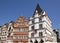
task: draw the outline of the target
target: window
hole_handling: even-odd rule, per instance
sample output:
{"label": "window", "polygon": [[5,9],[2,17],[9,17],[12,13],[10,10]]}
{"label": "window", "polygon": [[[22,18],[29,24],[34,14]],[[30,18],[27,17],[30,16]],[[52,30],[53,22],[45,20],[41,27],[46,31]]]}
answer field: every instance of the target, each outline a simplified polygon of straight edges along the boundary
{"label": "window", "polygon": [[19,24],[23,25],[25,23],[22,22]]}
{"label": "window", "polygon": [[2,40],[6,40],[6,37],[2,37]]}
{"label": "window", "polygon": [[18,39],[18,36],[16,36],[16,39]]}
{"label": "window", "polygon": [[42,24],[39,24],[39,28],[42,29]]}
{"label": "window", "polygon": [[32,24],[34,24],[34,20],[32,20]]}
{"label": "window", "polygon": [[26,28],[25,27],[24,32],[28,32],[28,29]]}
{"label": "window", "polygon": [[23,25],[24,25],[24,21],[22,20],[20,24]]}
{"label": "window", "polygon": [[19,32],[21,30],[17,29],[14,29],[14,32]]}
{"label": "window", "polygon": [[40,37],[44,35],[43,34],[42,32],[39,32],[39,35]]}
{"label": "window", "polygon": [[32,26],[31,29],[34,30],[34,26]]}
{"label": "window", "polygon": [[37,33],[37,30],[35,30],[35,33]]}
{"label": "window", "polygon": [[34,26],[35,26],[34,29],[39,29],[39,24],[36,23]]}
{"label": "window", "polygon": [[28,36],[24,36],[24,39],[28,39]]}
{"label": "window", "polygon": [[20,32],[23,32],[23,29],[21,27]]}
{"label": "window", "polygon": [[8,38],[11,34],[12,33],[8,33]]}
{"label": "window", "polygon": [[39,18],[40,23],[42,19],[43,18]]}
{"label": "window", "polygon": [[2,35],[6,35],[6,32],[4,31],[3,30]]}
{"label": "window", "polygon": [[39,22],[39,18],[35,18],[34,20],[35,24],[37,22]]}
{"label": "window", "polygon": [[18,39],[18,36],[15,36],[12,38],[17,39]]}
{"label": "window", "polygon": [[34,33],[31,33],[31,37],[34,37]]}

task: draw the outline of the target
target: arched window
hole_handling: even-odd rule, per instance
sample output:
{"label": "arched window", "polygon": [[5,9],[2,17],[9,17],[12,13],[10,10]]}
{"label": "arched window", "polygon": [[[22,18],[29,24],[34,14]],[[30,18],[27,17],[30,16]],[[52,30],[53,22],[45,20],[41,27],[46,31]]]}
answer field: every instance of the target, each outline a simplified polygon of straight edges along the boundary
{"label": "arched window", "polygon": [[35,39],[35,43],[38,43],[37,39],[36,41]]}
{"label": "arched window", "polygon": [[45,42],[41,39],[40,43],[44,43]]}

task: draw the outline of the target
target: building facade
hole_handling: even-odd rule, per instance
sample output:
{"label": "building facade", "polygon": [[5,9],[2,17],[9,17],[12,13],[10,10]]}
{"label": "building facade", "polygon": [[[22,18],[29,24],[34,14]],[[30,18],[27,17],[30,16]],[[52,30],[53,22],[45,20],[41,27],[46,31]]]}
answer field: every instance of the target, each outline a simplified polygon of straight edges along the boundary
{"label": "building facade", "polygon": [[1,43],[1,25],[0,27],[0,43]]}
{"label": "building facade", "polygon": [[13,32],[14,26],[13,28],[14,22],[12,21],[8,24],[7,35],[7,43],[13,43]]}
{"label": "building facade", "polygon": [[0,43],[27,43],[28,41],[28,31],[29,29],[28,20],[23,17],[22,15],[21,17],[16,20],[16,22],[11,21],[10,23],[5,24],[2,26],[0,26]]}
{"label": "building facade", "polygon": [[16,43],[27,43],[28,41],[28,31],[29,27],[27,19],[26,19],[22,16],[18,19],[17,20],[14,24],[13,37],[13,42]]}
{"label": "building facade", "polygon": [[57,41],[56,36],[56,35],[53,31],[51,23],[51,21],[47,15],[45,11],[43,11],[40,7],[38,3],[36,7],[36,8],[32,17],[30,17],[29,22],[29,42],[32,43],[47,43],[51,42],[49,43],[53,42],[53,43]]}
{"label": "building facade", "polygon": [[7,27],[8,29],[7,24],[3,24],[5,25],[1,26],[0,31],[1,29],[1,36],[0,34],[1,39],[0,37],[0,43],[6,43],[7,39]]}
{"label": "building facade", "polygon": [[54,31],[57,36],[56,39],[57,37],[57,42],[60,43],[60,39],[59,30],[57,29],[52,30]]}

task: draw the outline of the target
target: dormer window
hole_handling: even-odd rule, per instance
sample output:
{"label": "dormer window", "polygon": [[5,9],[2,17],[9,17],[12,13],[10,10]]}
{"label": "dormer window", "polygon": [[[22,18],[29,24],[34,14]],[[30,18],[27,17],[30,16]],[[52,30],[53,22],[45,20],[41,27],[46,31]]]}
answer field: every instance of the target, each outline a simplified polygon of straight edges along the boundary
{"label": "dormer window", "polygon": [[36,10],[36,13],[38,13],[38,10]]}
{"label": "dormer window", "polygon": [[34,16],[35,17],[39,17],[39,14],[37,9]]}

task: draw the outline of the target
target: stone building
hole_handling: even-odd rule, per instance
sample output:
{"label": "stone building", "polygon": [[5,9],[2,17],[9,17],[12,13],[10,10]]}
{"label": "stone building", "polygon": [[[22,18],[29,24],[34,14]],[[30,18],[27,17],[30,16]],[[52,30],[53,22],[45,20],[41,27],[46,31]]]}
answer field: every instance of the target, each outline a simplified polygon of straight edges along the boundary
{"label": "stone building", "polygon": [[52,27],[52,23],[50,19],[47,15],[45,11],[43,11],[40,7],[38,3],[34,12],[33,16],[30,17],[29,22],[29,42],[32,43],[50,43],[48,42],[53,43],[55,43],[57,41],[56,36],[56,35],[53,31]]}

